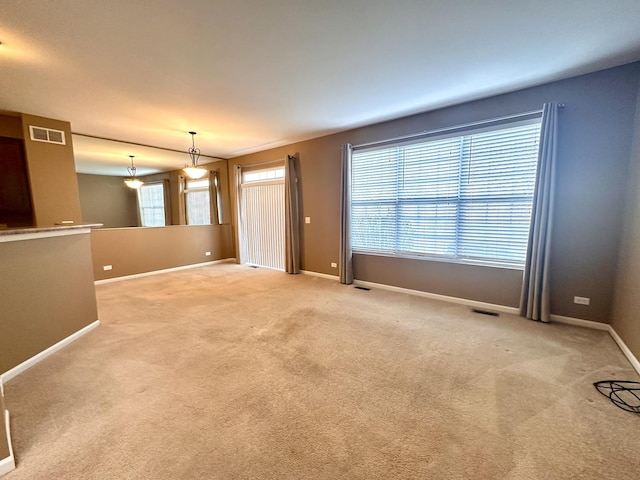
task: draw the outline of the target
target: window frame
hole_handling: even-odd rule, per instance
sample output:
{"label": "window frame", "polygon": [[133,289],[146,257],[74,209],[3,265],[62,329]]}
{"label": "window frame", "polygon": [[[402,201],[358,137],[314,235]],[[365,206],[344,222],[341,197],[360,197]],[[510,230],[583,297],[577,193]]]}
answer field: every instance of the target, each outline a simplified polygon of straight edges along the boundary
{"label": "window frame", "polygon": [[[530,231],[532,210],[538,164],[537,153],[539,145],[539,135],[541,123],[541,114],[536,112],[521,115],[519,119],[500,120],[493,122],[481,122],[486,125],[463,126],[440,130],[436,132],[395,139],[353,147],[351,170],[351,192],[350,205],[352,250],[354,254],[376,256],[425,260],[452,263],[491,266],[508,269],[524,270],[524,258],[520,261],[506,259],[507,255],[502,258],[482,258],[459,254],[462,242],[456,233],[463,228],[473,228],[473,223],[462,224],[460,211],[461,207],[478,206],[482,201],[471,198],[461,198],[462,178],[458,179],[456,185],[456,195],[452,203],[455,203],[455,224],[456,236],[454,242],[455,254],[449,254],[404,250],[399,247],[403,229],[398,225],[408,218],[400,213],[400,209],[410,205],[444,205],[448,203],[445,196],[435,196],[429,200],[412,200],[397,193],[395,200],[387,200],[386,204],[390,205],[389,211],[391,215],[379,225],[378,235],[389,232],[391,248],[367,248],[353,242],[357,235],[357,219],[354,219],[354,208],[370,206],[375,210],[385,204],[385,200],[372,200],[367,203],[354,197],[354,163],[359,155],[399,147],[419,146],[449,139],[459,140],[465,137],[526,126],[533,126],[537,131],[535,138],[535,147],[529,146],[529,150],[535,150],[535,154],[529,160],[535,156],[533,163],[533,179],[529,185],[532,193],[525,198],[521,195],[504,196],[497,199],[485,199],[485,207],[488,212],[490,203],[508,205],[507,200],[511,197],[510,209],[517,209],[516,200],[528,202],[528,212],[527,234],[520,237],[518,241],[527,243]],[[399,174],[403,160],[397,160],[389,172],[390,178]],[[501,231],[503,238],[507,229]],[[520,215],[519,219],[524,219],[525,215]],[[460,165],[458,169],[462,169],[462,159]],[[411,238],[410,234],[403,239]],[[370,233],[370,238],[376,235]],[[360,218],[372,218],[365,216]]]}
{"label": "window frame", "polygon": [[[211,180],[208,176],[197,180],[193,179],[185,178],[182,193],[184,200],[184,220],[186,225],[213,225],[211,209],[212,211],[211,200]],[[189,195],[195,193],[207,193],[207,203],[209,210],[208,223],[190,223],[189,206]],[[201,186],[189,188],[189,182],[207,182],[206,186]]]}
{"label": "window frame", "polygon": [[[166,195],[164,182],[160,181],[155,181],[153,182],[146,182],[138,188],[136,192],[137,196],[137,201],[138,213],[141,227],[149,228],[167,226],[167,216],[166,218],[167,206],[165,203]],[[162,225],[145,225],[145,217],[144,211],[147,209],[158,210],[161,208],[155,205],[148,207],[144,206],[144,200],[143,191],[152,187],[156,188],[160,185],[161,194],[160,198],[162,202]]]}

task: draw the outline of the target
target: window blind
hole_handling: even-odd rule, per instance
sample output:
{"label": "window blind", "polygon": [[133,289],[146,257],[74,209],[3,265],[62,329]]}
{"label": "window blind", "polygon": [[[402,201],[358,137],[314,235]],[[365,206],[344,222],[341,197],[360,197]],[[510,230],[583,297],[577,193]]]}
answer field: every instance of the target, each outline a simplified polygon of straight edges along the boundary
{"label": "window blind", "polygon": [[434,256],[446,259],[523,267],[526,252],[536,172],[540,122],[536,121],[443,138],[421,140],[414,143],[389,145],[354,152],[352,162],[352,243],[354,251],[407,256]]}
{"label": "window blind", "polygon": [[165,226],[166,221],[164,199],[164,187],[163,183],[145,183],[138,190],[138,201],[140,214],[141,226],[146,227],[161,226]]}
{"label": "window blind", "polygon": [[197,180],[187,180],[184,192],[186,208],[186,223],[189,225],[207,225],[211,224],[211,208],[210,201],[209,178]]}

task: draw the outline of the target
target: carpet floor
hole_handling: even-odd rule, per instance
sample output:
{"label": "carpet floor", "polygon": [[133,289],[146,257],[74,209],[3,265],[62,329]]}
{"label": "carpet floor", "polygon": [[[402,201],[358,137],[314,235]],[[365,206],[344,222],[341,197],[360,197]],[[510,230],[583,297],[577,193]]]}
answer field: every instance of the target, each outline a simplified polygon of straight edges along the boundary
{"label": "carpet floor", "polygon": [[220,264],[96,286],[101,326],[6,384],[5,394],[11,419],[17,468],[6,480],[80,479],[637,479],[640,471],[640,416],[617,408],[591,385],[596,380],[639,378],[606,332],[554,324],[542,324],[503,314],[496,318],[473,313],[467,307],[381,290],[363,291],[326,279],[226,264]]}

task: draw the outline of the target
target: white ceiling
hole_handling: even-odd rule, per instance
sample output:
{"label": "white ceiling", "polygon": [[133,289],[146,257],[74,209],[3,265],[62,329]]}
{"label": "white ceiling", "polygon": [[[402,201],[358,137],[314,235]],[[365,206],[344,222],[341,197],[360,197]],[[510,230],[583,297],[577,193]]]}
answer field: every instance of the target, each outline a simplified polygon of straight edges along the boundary
{"label": "white ceiling", "polygon": [[[640,0],[376,0],[202,0],[104,1],[68,0],[2,0],[0,33],[0,108],[70,121],[74,132],[184,151],[192,144],[188,131],[197,130],[196,144],[205,155],[231,157],[401,116],[527,87],[640,59]],[[94,152],[97,142],[78,141],[74,135],[79,172],[123,174],[130,154],[113,142],[120,150]],[[150,166],[149,171],[179,168],[186,162],[182,159]]]}

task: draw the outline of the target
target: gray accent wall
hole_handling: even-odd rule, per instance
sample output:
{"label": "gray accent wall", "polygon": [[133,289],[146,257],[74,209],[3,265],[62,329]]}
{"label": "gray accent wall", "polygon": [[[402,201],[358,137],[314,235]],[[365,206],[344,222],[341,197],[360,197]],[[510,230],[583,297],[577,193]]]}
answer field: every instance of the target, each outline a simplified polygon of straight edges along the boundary
{"label": "gray accent wall", "polygon": [[[300,161],[301,217],[311,216],[311,224],[302,223],[302,269],[335,275],[339,272],[329,264],[338,261],[340,217],[340,148],[345,143],[359,144],[540,109],[545,102],[556,101],[566,104],[560,115],[556,208],[552,253],[551,280],[552,287],[551,310],[552,314],[609,323],[612,306],[633,131],[640,62],[535,87],[445,108],[302,142],[229,160],[231,173],[235,164],[246,165],[281,158],[286,154],[298,153]],[[522,275],[517,271],[430,261],[387,258],[356,255],[354,267],[356,279],[511,306],[518,306]],[[573,304],[573,296],[590,297],[591,306]]]}
{"label": "gray accent wall", "polygon": [[640,358],[640,201],[640,83],[639,85],[636,112],[634,144],[629,172],[629,185],[625,218],[616,282],[614,307],[611,322],[612,326],[621,337],[637,358]]}

